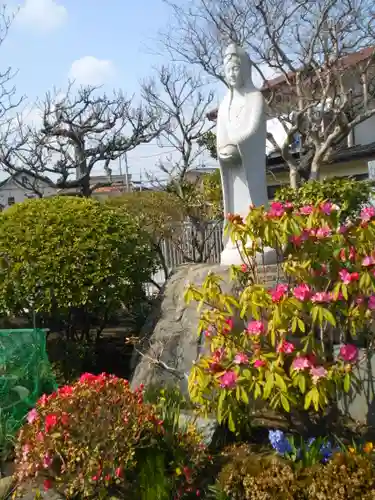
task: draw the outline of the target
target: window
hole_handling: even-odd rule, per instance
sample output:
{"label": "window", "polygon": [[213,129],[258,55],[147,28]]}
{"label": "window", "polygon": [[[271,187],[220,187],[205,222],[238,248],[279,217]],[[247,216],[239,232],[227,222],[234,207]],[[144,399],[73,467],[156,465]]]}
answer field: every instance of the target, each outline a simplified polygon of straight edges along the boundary
{"label": "window", "polygon": [[14,205],[12,204],[15,204],[15,198],[13,197],[8,197],[8,202],[7,200],[8,206]]}
{"label": "window", "polygon": [[21,178],[21,182],[23,186],[28,185],[28,177],[26,176],[22,176]]}

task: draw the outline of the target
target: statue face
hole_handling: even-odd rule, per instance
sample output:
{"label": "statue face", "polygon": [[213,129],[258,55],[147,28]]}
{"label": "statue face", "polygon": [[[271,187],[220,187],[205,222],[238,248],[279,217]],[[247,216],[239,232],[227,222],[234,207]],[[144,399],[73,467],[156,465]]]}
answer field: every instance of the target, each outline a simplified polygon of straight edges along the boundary
{"label": "statue face", "polygon": [[243,86],[243,81],[240,60],[237,56],[233,56],[225,62],[224,67],[225,78],[229,86],[235,88],[239,88]]}

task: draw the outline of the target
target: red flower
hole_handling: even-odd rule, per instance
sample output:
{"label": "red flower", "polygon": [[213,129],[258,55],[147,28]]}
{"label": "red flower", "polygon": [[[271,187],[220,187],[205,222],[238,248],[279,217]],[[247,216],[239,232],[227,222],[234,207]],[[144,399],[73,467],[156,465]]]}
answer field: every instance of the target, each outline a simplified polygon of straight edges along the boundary
{"label": "red flower", "polygon": [[228,333],[233,329],[234,323],[232,318],[228,318],[225,320],[225,324],[223,328],[223,333]]}
{"label": "red flower", "polygon": [[48,433],[51,429],[57,425],[58,421],[58,417],[54,414],[50,414],[46,416],[45,421],[45,432]]}
{"label": "red flower", "polygon": [[271,294],[272,301],[276,303],[281,301],[287,294],[288,290],[288,286],[285,284],[279,284],[270,292]]}
{"label": "red flower", "polygon": [[279,353],[292,354],[295,348],[293,344],[284,340],[278,345],[277,350],[277,352]]}
{"label": "red flower", "polygon": [[266,365],[266,361],[265,360],[257,359],[256,361],[255,359],[254,366],[256,368],[260,368],[265,366]]}
{"label": "red flower", "polygon": [[117,478],[121,478],[123,474],[122,472],[122,468],[121,467],[117,467],[115,471],[115,475]]}
{"label": "red flower", "polygon": [[85,383],[86,382],[92,382],[98,380],[98,376],[96,376],[90,373],[85,373],[83,374],[82,374],[79,380],[79,382]]}
{"label": "red flower", "polygon": [[46,491],[47,491],[52,488],[52,483],[49,479],[45,479],[43,483],[44,489]]}
{"label": "red flower", "polygon": [[241,271],[244,273],[248,272],[248,266],[246,264],[242,264],[240,267]]}

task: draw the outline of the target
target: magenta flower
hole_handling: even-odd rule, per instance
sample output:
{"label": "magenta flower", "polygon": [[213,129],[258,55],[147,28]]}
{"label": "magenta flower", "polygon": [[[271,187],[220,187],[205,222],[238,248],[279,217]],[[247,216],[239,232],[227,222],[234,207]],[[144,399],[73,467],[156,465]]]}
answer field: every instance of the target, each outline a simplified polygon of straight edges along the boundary
{"label": "magenta flower", "polygon": [[296,371],[301,371],[312,367],[312,364],[308,356],[304,356],[300,355],[302,356],[297,356],[293,361],[292,365],[292,369]]}
{"label": "magenta flower", "polygon": [[311,367],[310,370],[310,374],[312,378],[313,383],[315,384],[320,380],[318,379],[324,378],[326,377],[328,372],[327,371],[323,366],[319,366],[315,367]]}
{"label": "magenta flower", "polygon": [[225,348],[222,347],[217,349],[212,353],[212,357],[214,361],[215,362],[220,362],[225,357],[226,353],[226,352]]}
{"label": "magenta flower", "polygon": [[324,303],[331,302],[333,297],[332,298],[332,294],[327,292],[317,292],[311,297],[311,301],[314,303]]}
{"label": "magenta flower", "polygon": [[375,207],[371,206],[372,207],[367,207],[363,208],[360,215],[363,222],[367,222],[371,220],[374,216],[375,218]]}
{"label": "magenta flower", "polygon": [[371,295],[368,300],[368,307],[370,310],[374,310],[375,308],[375,295]]}
{"label": "magenta flower", "polygon": [[244,364],[248,364],[249,360],[248,356],[244,353],[238,353],[234,358],[234,363],[239,365]]}
{"label": "magenta flower", "polygon": [[247,333],[251,334],[252,335],[259,335],[265,333],[265,328],[264,324],[260,321],[250,321],[248,324],[246,329]]}
{"label": "magenta flower", "polygon": [[234,371],[228,370],[219,378],[220,386],[222,388],[233,389],[236,385],[238,377],[236,373]]}
{"label": "magenta flower", "polygon": [[285,208],[282,202],[273,202],[272,204],[271,202],[270,208],[268,212],[268,216],[274,218],[272,217],[278,218],[285,214]]}
{"label": "magenta flower", "polygon": [[294,345],[291,343],[284,340],[277,346],[277,351],[278,353],[291,354],[295,349]]}
{"label": "magenta flower", "polygon": [[255,359],[254,366],[256,368],[260,368],[265,366],[266,365],[266,361],[265,360],[257,359],[256,361]]}
{"label": "magenta flower", "polygon": [[340,234],[344,234],[348,231],[349,227],[346,225],[340,225],[337,231]]}
{"label": "magenta flower", "polygon": [[31,424],[38,419],[38,415],[39,416],[37,411],[34,407],[27,415],[27,421],[30,425]]}
{"label": "magenta flower", "polygon": [[357,272],[355,272],[351,273],[346,270],[348,269],[342,269],[339,273],[340,278],[342,282],[346,285],[350,284],[351,282],[358,281],[359,277],[359,273]]}
{"label": "magenta flower", "polygon": [[313,206],[309,205],[305,205],[307,206],[304,206],[299,209],[299,213],[303,215],[310,215],[313,211]]}
{"label": "magenta flower", "polygon": [[52,459],[48,453],[44,455],[43,462],[43,466],[45,469],[49,468],[52,464]]}
{"label": "magenta flower", "polygon": [[355,346],[351,344],[345,344],[347,345],[343,345],[340,349],[340,356],[344,361],[352,363],[356,362],[358,358],[358,348]]}
{"label": "magenta flower", "polygon": [[273,302],[276,303],[280,302],[287,294],[288,292],[288,285],[284,284],[279,284],[269,293],[271,293],[271,297]]}
{"label": "magenta flower", "polygon": [[369,267],[375,264],[375,259],[371,256],[365,256],[362,262],[362,266],[365,267]]}
{"label": "magenta flower", "polygon": [[319,239],[323,239],[328,237],[332,235],[332,230],[327,226],[319,228],[318,228],[316,232],[316,237]]}
{"label": "magenta flower", "polygon": [[333,204],[330,202],[322,202],[320,206],[320,210],[326,215],[330,215],[334,208]]}
{"label": "magenta flower", "polygon": [[293,295],[299,300],[303,302],[309,299],[311,295],[311,291],[309,285],[305,284],[301,284],[301,285],[296,286],[293,291]]}

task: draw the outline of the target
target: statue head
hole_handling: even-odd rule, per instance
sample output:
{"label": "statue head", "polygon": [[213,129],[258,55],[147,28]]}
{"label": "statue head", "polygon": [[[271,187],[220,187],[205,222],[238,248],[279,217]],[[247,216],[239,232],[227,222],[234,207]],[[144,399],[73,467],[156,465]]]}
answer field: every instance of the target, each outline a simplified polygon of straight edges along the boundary
{"label": "statue head", "polygon": [[238,89],[245,88],[249,89],[254,87],[251,74],[251,62],[247,53],[241,48],[235,44],[230,44],[227,48],[224,54],[224,70],[225,78],[229,86],[229,87]]}

